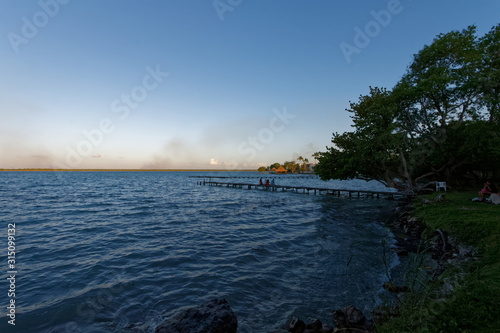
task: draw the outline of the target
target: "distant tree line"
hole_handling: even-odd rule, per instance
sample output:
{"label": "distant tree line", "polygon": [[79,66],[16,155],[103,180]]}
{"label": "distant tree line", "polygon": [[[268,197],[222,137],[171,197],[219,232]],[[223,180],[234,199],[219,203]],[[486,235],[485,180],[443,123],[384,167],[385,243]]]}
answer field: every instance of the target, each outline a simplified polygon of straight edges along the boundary
{"label": "distant tree line", "polygon": [[[287,171],[287,173],[299,173],[308,171],[309,159],[299,156],[296,161],[286,161],[283,163],[274,163],[266,167],[263,166],[258,168],[259,172],[271,171],[274,169],[278,169],[282,165]],[[320,153],[315,153],[311,156],[316,160],[320,155]]]}
{"label": "distant tree line", "polygon": [[356,178],[379,181],[390,187],[413,192],[418,191],[426,181],[441,180],[451,183],[466,179],[499,176],[500,156],[500,25],[496,25],[484,36],[476,37],[476,26],[470,26],[466,29],[438,35],[430,45],[426,45],[416,54],[400,81],[391,90],[372,86],[368,95],[360,95],[358,102],[350,102],[350,108],[346,110],[352,113],[354,132],[333,133],[332,146],[320,154],[315,171],[323,180]]}

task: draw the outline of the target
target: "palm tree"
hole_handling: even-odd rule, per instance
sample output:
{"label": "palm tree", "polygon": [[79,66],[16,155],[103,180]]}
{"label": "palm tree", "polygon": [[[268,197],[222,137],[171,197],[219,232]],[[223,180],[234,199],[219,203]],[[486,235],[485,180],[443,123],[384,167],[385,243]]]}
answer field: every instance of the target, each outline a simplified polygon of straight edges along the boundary
{"label": "palm tree", "polygon": [[300,167],[301,172],[305,172],[307,167],[307,163],[310,161],[306,158],[304,158],[303,161],[304,162]]}
{"label": "palm tree", "polygon": [[299,161],[299,171],[302,170],[302,167],[304,159],[302,156],[300,156],[296,159]]}

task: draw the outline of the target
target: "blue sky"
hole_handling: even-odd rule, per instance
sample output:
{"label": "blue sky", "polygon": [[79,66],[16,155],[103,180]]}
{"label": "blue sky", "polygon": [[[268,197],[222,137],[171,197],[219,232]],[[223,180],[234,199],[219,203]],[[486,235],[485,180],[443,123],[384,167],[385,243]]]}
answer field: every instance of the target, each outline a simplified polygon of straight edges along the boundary
{"label": "blue sky", "polygon": [[292,160],[301,155],[312,160],[311,155],[329,145],[332,132],[351,131],[349,113],[344,110],[371,86],[393,87],[403,74],[413,55],[437,35],[476,24],[480,36],[499,23],[500,1],[460,1],[392,0],[388,1],[210,0],[155,0],[145,1],[51,0],[29,1],[1,0],[0,8],[0,168],[256,168],[261,165]]}

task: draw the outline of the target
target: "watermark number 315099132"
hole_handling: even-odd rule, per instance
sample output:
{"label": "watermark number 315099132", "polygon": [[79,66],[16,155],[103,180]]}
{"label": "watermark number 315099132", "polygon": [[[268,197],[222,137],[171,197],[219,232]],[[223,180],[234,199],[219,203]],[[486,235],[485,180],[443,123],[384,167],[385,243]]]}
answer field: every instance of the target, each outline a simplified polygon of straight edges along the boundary
{"label": "watermark number 315099132", "polygon": [[15,261],[16,247],[15,238],[16,234],[15,223],[8,223],[8,258],[7,262],[8,266],[8,270],[7,272],[8,276],[7,279],[9,283],[9,288],[8,292],[9,302],[7,306],[7,317],[9,317],[8,323],[15,326],[15,321],[16,307],[15,303],[16,281],[16,276],[17,272],[16,267],[16,259]]}

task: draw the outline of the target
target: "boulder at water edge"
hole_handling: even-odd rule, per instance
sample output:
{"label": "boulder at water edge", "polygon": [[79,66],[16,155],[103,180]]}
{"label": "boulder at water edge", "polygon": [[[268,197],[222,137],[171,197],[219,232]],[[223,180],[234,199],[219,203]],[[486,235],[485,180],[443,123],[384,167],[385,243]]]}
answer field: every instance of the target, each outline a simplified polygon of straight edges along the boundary
{"label": "boulder at water edge", "polygon": [[334,310],[332,314],[335,323],[338,330],[348,333],[355,332],[373,332],[374,330],[373,324],[371,321],[367,320],[363,313],[354,306],[349,306],[342,310]]}
{"label": "boulder at water edge", "polygon": [[237,319],[226,300],[213,299],[203,303],[198,306],[184,310],[174,315],[156,327],[155,333],[237,333]]}

